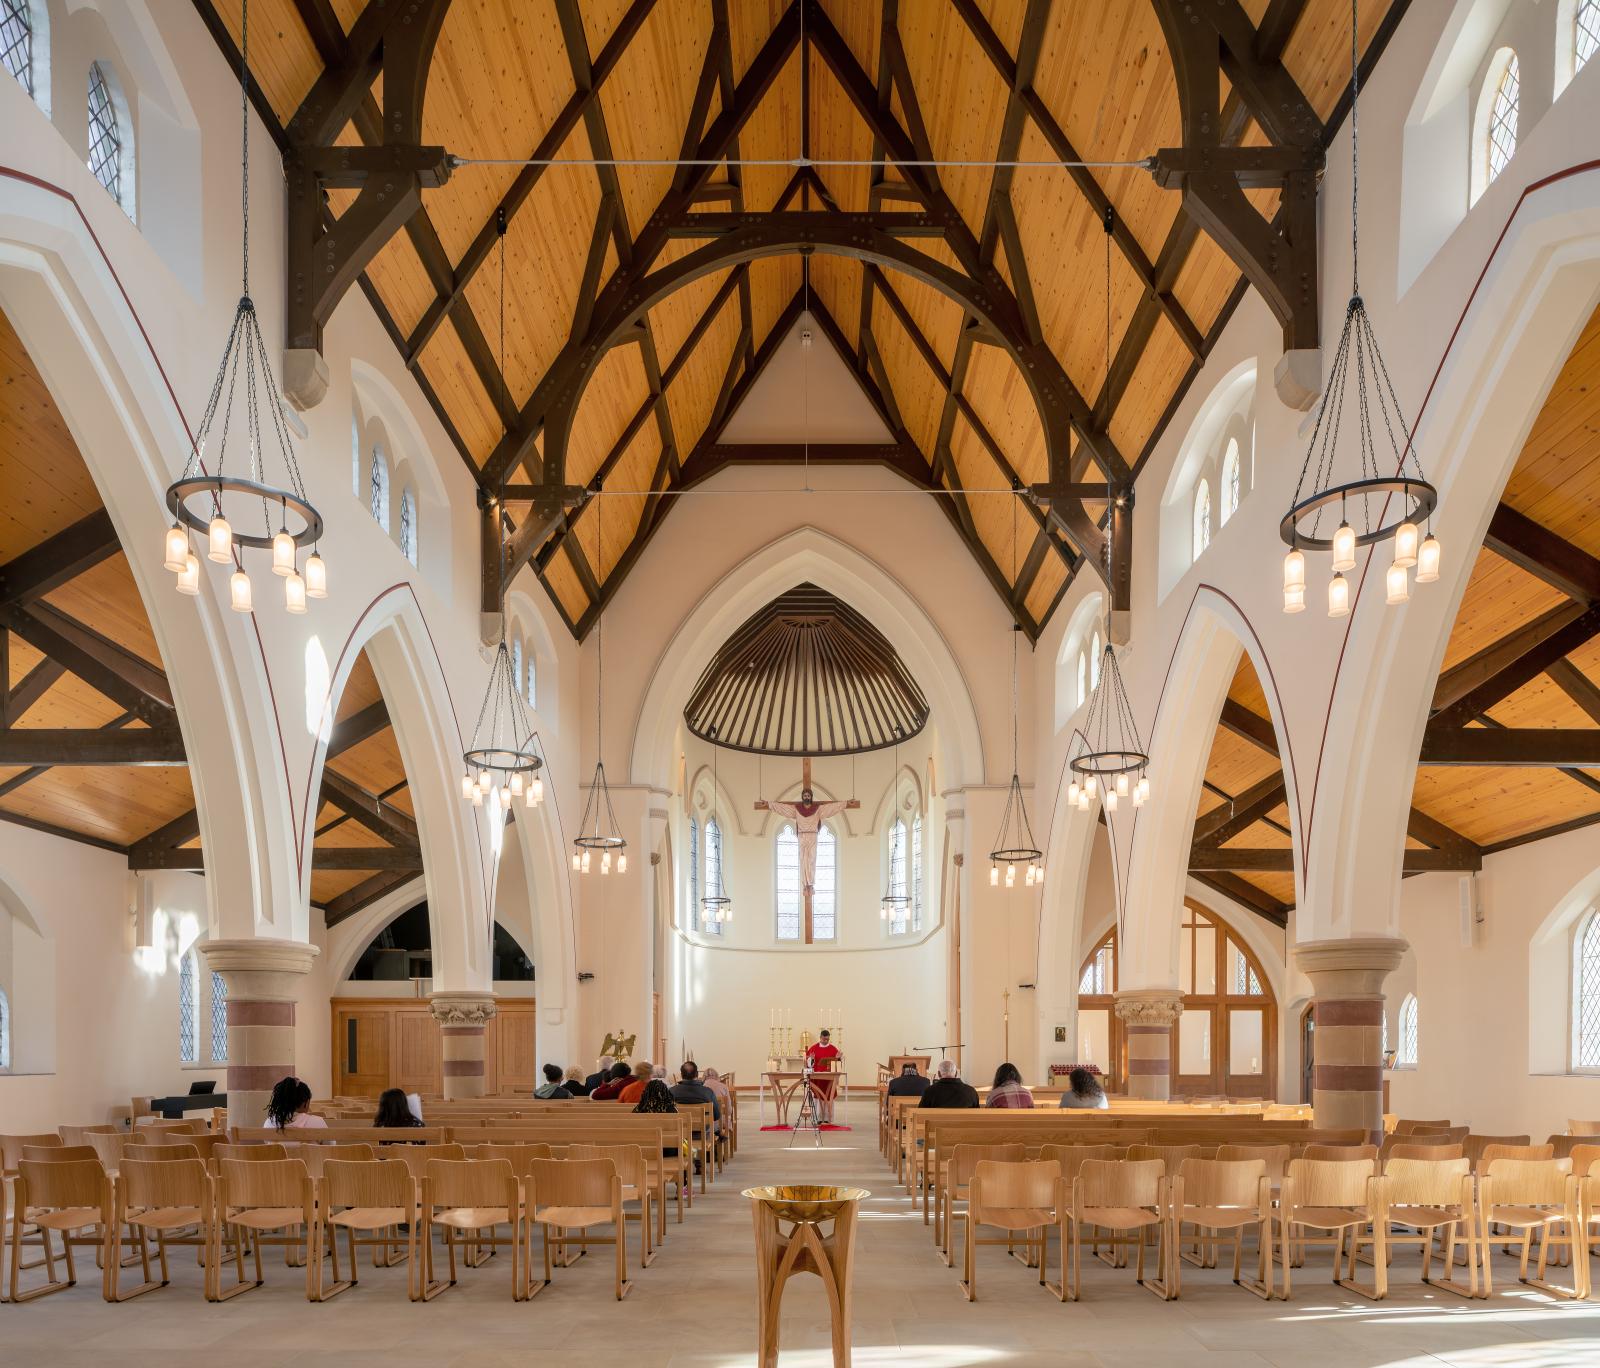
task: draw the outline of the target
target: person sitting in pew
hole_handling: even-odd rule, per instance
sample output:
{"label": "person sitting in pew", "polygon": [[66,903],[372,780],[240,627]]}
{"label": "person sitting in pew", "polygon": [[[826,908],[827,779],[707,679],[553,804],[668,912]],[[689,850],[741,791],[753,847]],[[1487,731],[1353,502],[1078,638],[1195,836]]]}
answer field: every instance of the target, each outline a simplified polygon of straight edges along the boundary
{"label": "person sitting in pew", "polygon": [[631,1080],[632,1070],[625,1061],[615,1061],[612,1066],[609,1078],[596,1086],[590,1093],[590,1100],[605,1101],[617,1101],[623,1089]]}
{"label": "person sitting in pew", "polygon": [[717,1098],[719,1105],[719,1130],[726,1134],[730,1128],[731,1095],[727,1084],[721,1080],[719,1073],[715,1068],[708,1067],[703,1074],[703,1083]]}
{"label": "person sitting in pew", "polygon": [[546,1081],[535,1090],[535,1097],[540,1100],[572,1100],[572,1094],[562,1085],[563,1073],[562,1067],[553,1063],[547,1063],[541,1068]]}
{"label": "person sitting in pew", "polygon": [[592,1096],[594,1089],[603,1085],[611,1079],[613,1067],[616,1062],[613,1056],[603,1055],[599,1058],[597,1071],[584,1078],[584,1095]]}
{"label": "person sitting in pew", "polygon": [[1014,1064],[1006,1061],[997,1068],[986,1106],[993,1108],[1032,1108],[1034,1104],[1032,1095],[1022,1082],[1020,1072]]}
{"label": "person sitting in pew", "polygon": [[639,1101],[647,1085],[653,1081],[661,1081],[664,1088],[666,1086],[664,1080],[656,1080],[654,1076],[654,1068],[650,1062],[641,1060],[634,1064],[630,1081],[626,1083],[616,1099],[626,1104],[634,1104]]}
{"label": "person sitting in pew", "polygon": [[327,1120],[311,1113],[312,1094],[308,1085],[294,1076],[287,1076],[274,1085],[267,1107],[267,1126],[283,1130],[294,1128],[327,1128]]}
{"label": "person sitting in pew", "polygon": [[1069,1086],[1063,1093],[1059,1105],[1063,1109],[1108,1109],[1109,1105],[1105,1092],[1098,1079],[1088,1069],[1077,1067],[1070,1071],[1068,1078]]}
{"label": "person sitting in pew", "polygon": [[372,1126],[387,1128],[416,1128],[422,1126],[422,1121],[412,1112],[407,1094],[400,1088],[390,1088],[381,1093]]}
{"label": "person sitting in pew", "polygon": [[563,1085],[573,1098],[586,1098],[591,1090],[578,1066],[571,1066],[567,1069]]}
{"label": "person sitting in pew", "polygon": [[680,1081],[669,1090],[674,1102],[693,1103],[710,1103],[713,1108],[713,1120],[720,1124],[723,1115],[720,1102],[714,1090],[700,1080],[698,1066],[694,1061],[685,1061],[680,1068]]}
{"label": "person sitting in pew", "polygon": [[[677,1113],[677,1107],[664,1080],[650,1079],[643,1087],[637,1104],[631,1110],[636,1113]],[[678,1147],[672,1146],[663,1150],[663,1156],[674,1158],[678,1157]]]}
{"label": "person sitting in pew", "polygon": [[946,1059],[938,1066],[936,1078],[923,1095],[918,1104],[919,1108],[950,1108],[977,1109],[980,1104],[978,1094],[974,1088],[960,1079],[956,1062]]}
{"label": "person sitting in pew", "polygon": [[916,1064],[903,1064],[900,1075],[890,1081],[887,1087],[887,1094],[892,1097],[903,1096],[923,1096],[932,1085],[932,1080],[918,1071]]}

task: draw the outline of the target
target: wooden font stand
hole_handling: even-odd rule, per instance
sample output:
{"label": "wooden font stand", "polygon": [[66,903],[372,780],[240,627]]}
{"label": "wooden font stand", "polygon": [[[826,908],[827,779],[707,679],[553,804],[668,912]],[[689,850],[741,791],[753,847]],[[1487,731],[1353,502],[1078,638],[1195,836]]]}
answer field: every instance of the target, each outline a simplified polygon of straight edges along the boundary
{"label": "wooden font stand", "polygon": [[[751,1195],[757,1252],[759,1368],[776,1368],[779,1346],[780,1308],[784,1286],[791,1275],[813,1273],[823,1281],[830,1314],[834,1368],[848,1368],[851,1363],[850,1330],[854,1247],[858,1201],[853,1197],[841,1203],[831,1217],[797,1221],[786,1235],[781,1229],[781,1205]],[[832,1233],[822,1235],[822,1222],[832,1219]]]}

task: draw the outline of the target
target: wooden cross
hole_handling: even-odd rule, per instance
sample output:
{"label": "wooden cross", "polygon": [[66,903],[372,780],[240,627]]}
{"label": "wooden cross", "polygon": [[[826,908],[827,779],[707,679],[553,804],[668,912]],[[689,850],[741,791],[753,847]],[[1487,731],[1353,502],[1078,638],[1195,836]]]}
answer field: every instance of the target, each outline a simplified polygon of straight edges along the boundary
{"label": "wooden cross", "polygon": [[[813,896],[812,882],[807,873],[814,875],[816,851],[822,821],[840,811],[859,808],[859,801],[853,799],[826,803],[769,803],[762,798],[754,804],[757,811],[772,811],[795,822],[800,849],[801,890],[803,915],[803,943],[812,945],[814,938]],[[802,793],[809,792],[812,786],[811,759],[802,756]]]}

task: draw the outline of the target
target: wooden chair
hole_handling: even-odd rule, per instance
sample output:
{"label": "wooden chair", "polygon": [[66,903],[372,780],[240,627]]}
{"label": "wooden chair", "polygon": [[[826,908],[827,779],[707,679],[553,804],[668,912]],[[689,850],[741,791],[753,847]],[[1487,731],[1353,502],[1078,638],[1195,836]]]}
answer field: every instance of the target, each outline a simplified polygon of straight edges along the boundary
{"label": "wooden chair", "polygon": [[376,1158],[373,1147],[367,1144],[336,1144],[332,1145],[306,1145],[299,1147],[294,1156],[306,1165],[308,1173],[314,1184],[321,1181],[325,1171],[325,1165],[330,1161],[359,1162],[373,1162]]}
{"label": "wooden chair", "polygon": [[[1168,1193],[1164,1163],[1161,1159],[1129,1160],[1118,1161],[1086,1161],[1080,1167],[1070,1190],[1059,1188],[1056,1198],[1062,1261],[1062,1282],[1051,1287],[1061,1301],[1081,1299],[1082,1233],[1085,1227],[1093,1228],[1095,1240],[1109,1244],[1114,1252],[1131,1247],[1137,1250],[1135,1275],[1139,1285],[1168,1300],[1167,1266],[1170,1258]],[[1157,1237],[1157,1277],[1145,1277],[1145,1235],[1153,1229]]]}
{"label": "wooden chair", "polygon": [[263,1144],[242,1144],[220,1143],[213,1149],[213,1158],[219,1162],[227,1161],[238,1162],[280,1162],[287,1159],[288,1151],[284,1145],[275,1143]]}
{"label": "wooden chair", "polygon": [[1600,1238],[1600,1194],[1600,1144],[1575,1147],[1571,1159],[1573,1171],[1578,1181],[1580,1227],[1583,1235],[1581,1257],[1575,1257],[1574,1262],[1580,1266],[1584,1295],[1591,1298],[1594,1294],[1589,1259]]}
{"label": "wooden chair", "polygon": [[1569,1119],[1568,1126],[1568,1133],[1573,1135],[1592,1136],[1600,1136],[1600,1120]]}
{"label": "wooden chair", "polygon": [[[1385,1226],[1387,1246],[1417,1244],[1422,1250],[1421,1282],[1472,1299],[1479,1296],[1478,1275],[1477,1225],[1470,1159],[1464,1156],[1404,1155],[1395,1151],[1386,1166],[1379,1188],[1381,1204],[1378,1222]],[[1468,1283],[1464,1288],[1453,1274],[1458,1230],[1464,1246]],[[1437,1279],[1430,1276],[1435,1239],[1441,1242],[1445,1276]]]}
{"label": "wooden chair", "polygon": [[1449,1130],[1452,1124],[1449,1119],[1431,1120],[1397,1119],[1392,1132],[1398,1135],[1408,1135],[1418,1132]]}
{"label": "wooden chair", "polygon": [[161,1131],[146,1137],[145,1148],[158,1150],[173,1147],[189,1147],[203,1160],[208,1162],[215,1156],[217,1148],[224,1142],[224,1137],[217,1133],[200,1134],[169,1131]]}
{"label": "wooden chair", "polygon": [[[1036,1258],[1039,1285],[1046,1285],[1048,1230],[1058,1223],[1057,1202],[1061,1169],[1058,1162],[1045,1160],[1006,1162],[986,1159],[977,1162],[968,1185],[965,1227],[964,1276],[960,1285],[967,1300],[976,1301],[976,1249],[981,1245],[1005,1244],[1012,1253],[1017,1243],[1022,1243],[1025,1265],[1032,1267]],[[1002,1229],[1006,1235],[984,1239],[979,1232],[985,1226]]]}
{"label": "wooden chair", "polygon": [[[566,1158],[573,1160],[606,1159],[615,1165],[622,1187],[622,1200],[625,1220],[638,1220],[641,1226],[639,1268],[649,1267],[655,1257],[651,1209],[653,1194],[649,1166],[643,1149],[636,1145],[575,1144],[568,1147]],[[637,1210],[630,1213],[627,1209],[629,1202],[638,1202]]]}
{"label": "wooden chair", "polygon": [[[1230,1229],[1234,1234],[1233,1281],[1266,1301],[1273,1296],[1272,1255],[1273,1196],[1265,1159],[1209,1160],[1186,1158],[1170,1182],[1169,1203],[1171,1227],[1167,1248],[1175,1252],[1181,1249],[1184,1223],[1193,1225],[1192,1239],[1200,1248],[1201,1262],[1214,1267],[1216,1250]],[[1256,1279],[1242,1277],[1244,1233],[1252,1224],[1257,1228],[1258,1264]],[[1181,1258],[1172,1258],[1170,1270],[1171,1296],[1175,1298],[1181,1294]]]}
{"label": "wooden chair", "polygon": [[[1281,1265],[1281,1298],[1290,1298],[1292,1250],[1301,1253],[1309,1245],[1330,1245],[1333,1250],[1333,1282],[1364,1297],[1381,1301],[1387,1290],[1386,1228],[1379,1216],[1382,1200],[1376,1189],[1376,1159],[1333,1161],[1301,1158],[1291,1162],[1282,1187],[1279,1206]],[[1355,1282],[1355,1257],[1362,1242],[1372,1246],[1374,1285],[1369,1288]],[[1349,1272],[1341,1279],[1339,1265],[1349,1238]],[[1325,1231],[1324,1235],[1307,1234],[1311,1230]]]}
{"label": "wooden chair", "polygon": [[943,1262],[950,1267],[953,1262],[952,1229],[955,1203],[967,1200],[971,1179],[978,1163],[984,1161],[1017,1163],[1026,1160],[1026,1146],[1021,1143],[988,1145],[956,1144],[938,1165],[934,1202],[934,1221],[935,1239]]}
{"label": "wooden chair", "polygon": [[[125,1159],[116,1180],[114,1217],[108,1247],[120,1248],[124,1242],[135,1243],[144,1282],[128,1291],[121,1291],[118,1261],[112,1261],[106,1277],[106,1301],[122,1302],[169,1284],[168,1247],[191,1246],[205,1251],[203,1288],[206,1301],[223,1301],[246,1290],[241,1249],[235,1251],[236,1283],[224,1291],[221,1284],[221,1257],[211,1257],[211,1250],[221,1248],[215,1224],[215,1185],[206,1165],[192,1154],[184,1157],[175,1146],[148,1147],[151,1155]],[[148,1239],[152,1233],[156,1237],[160,1280],[151,1279]]]}
{"label": "wooden chair", "polygon": [[[112,1218],[111,1184],[97,1159],[91,1158],[57,1163],[19,1158],[13,1186],[14,1210],[11,1231],[9,1298],[13,1303],[28,1301],[74,1286],[77,1280],[73,1250],[76,1246],[102,1249]],[[34,1228],[42,1245],[48,1279],[44,1285],[21,1291],[22,1250],[27,1226]],[[57,1278],[50,1233],[60,1234],[68,1276],[64,1281]],[[88,1228],[93,1234],[78,1234]]]}
{"label": "wooden chair", "polygon": [[1425,1151],[1438,1151],[1431,1157],[1446,1158],[1460,1157],[1464,1151],[1464,1142],[1453,1138],[1450,1132],[1441,1131],[1391,1135],[1384,1138],[1377,1151],[1380,1171],[1391,1154],[1400,1149],[1406,1150],[1408,1157],[1430,1157]]}
{"label": "wooden chair", "polygon": [[[456,1250],[459,1235],[471,1235],[471,1248],[511,1249],[512,1300],[521,1301],[533,1294],[523,1266],[524,1220],[521,1191],[511,1164],[505,1160],[451,1160],[435,1158],[428,1161],[420,1195],[423,1225],[420,1299],[430,1300],[457,1283]],[[432,1236],[435,1225],[443,1228],[448,1259],[448,1279],[434,1280]],[[510,1226],[509,1238],[498,1233],[500,1226]]]}
{"label": "wooden chair", "polygon": [[1417,1160],[1452,1160],[1466,1157],[1463,1146],[1458,1144],[1415,1144],[1403,1139],[1398,1143],[1391,1144],[1388,1140],[1380,1148],[1380,1169],[1386,1172],[1389,1163],[1394,1159]]}
{"label": "wooden chair", "polygon": [[[418,1300],[416,1240],[421,1214],[416,1187],[406,1166],[388,1159],[341,1157],[323,1162],[320,1192],[321,1218],[328,1232],[327,1251],[331,1256],[333,1284],[323,1285],[323,1241],[316,1242],[314,1278],[317,1301],[325,1301],[356,1285],[359,1279],[358,1249],[366,1246],[383,1253],[386,1267],[398,1242],[397,1228],[404,1225],[409,1300]],[[347,1279],[340,1278],[337,1233],[342,1228],[346,1233],[350,1271]],[[344,1149],[366,1148],[347,1145]]]}
{"label": "wooden chair", "polygon": [[246,1243],[253,1249],[255,1279],[247,1286],[258,1287],[264,1283],[261,1254],[264,1245],[281,1247],[304,1258],[307,1300],[317,1299],[312,1255],[322,1239],[313,1186],[305,1164],[297,1158],[259,1161],[221,1158],[217,1165],[219,1171],[216,1188],[216,1226],[208,1262],[219,1261],[223,1227],[232,1227],[239,1242],[237,1253],[241,1268]]}
{"label": "wooden chair", "polygon": [[1347,1162],[1371,1159],[1375,1165],[1379,1157],[1379,1146],[1367,1144],[1361,1145],[1343,1145],[1307,1144],[1297,1158],[1321,1162]]}
{"label": "wooden chair", "polygon": [[20,1159],[41,1162],[79,1162],[86,1161],[99,1162],[97,1150],[90,1144],[76,1145],[55,1144],[57,1145],[23,1145],[21,1152]]}
{"label": "wooden chair", "polygon": [[64,1145],[70,1146],[91,1144],[90,1136],[96,1134],[123,1134],[122,1126],[111,1124],[81,1125],[83,1126],[63,1124],[57,1127],[58,1133]]}
{"label": "wooden chair", "polygon": [[[1486,1298],[1492,1293],[1492,1268],[1488,1254],[1491,1224],[1506,1227],[1511,1233],[1521,1232],[1518,1281],[1569,1300],[1586,1295],[1586,1258],[1573,1258],[1574,1286],[1569,1289],[1546,1281],[1546,1261],[1553,1247],[1564,1246],[1576,1256],[1584,1249],[1584,1229],[1579,1217],[1578,1179],[1573,1175],[1571,1159],[1497,1157],[1486,1153],[1484,1169],[1479,1178],[1478,1208],[1481,1247],[1485,1252],[1483,1262],[1483,1287]],[[1533,1233],[1540,1234],[1537,1277],[1527,1276]]]}
{"label": "wooden chair", "polygon": [[1490,1146],[1519,1146],[1528,1145],[1531,1141],[1531,1135],[1519,1135],[1492,1136],[1469,1134],[1462,1146],[1462,1153],[1470,1161],[1472,1171],[1475,1175],[1481,1167],[1481,1160],[1484,1150]]}
{"label": "wooden chair", "polygon": [[[564,1245],[568,1231],[585,1231],[585,1239],[597,1244],[614,1244],[616,1255],[616,1300],[622,1300],[633,1287],[627,1276],[625,1225],[622,1203],[622,1181],[611,1159],[573,1159],[535,1161],[531,1177],[529,1250],[531,1255],[531,1222],[540,1224],[544,1264],[544,1286],[552,1280],[551,1241]],[[589,1229],[613,1224],[616,1232],[610,1237],[588,1236]]]}

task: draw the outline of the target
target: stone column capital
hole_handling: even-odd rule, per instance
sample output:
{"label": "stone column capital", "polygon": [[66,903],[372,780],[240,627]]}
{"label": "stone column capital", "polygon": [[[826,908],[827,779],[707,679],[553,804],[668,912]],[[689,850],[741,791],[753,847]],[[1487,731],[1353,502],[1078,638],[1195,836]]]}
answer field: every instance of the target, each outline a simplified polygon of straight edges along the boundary
{"label": "stone column capital", "polygon": [[1124,990],[1117,992],[1114,999],[1114,1012],[1119,1019],[1130,1025],[1171,1026],[1183,1012],[1183,996],[1177,989],[1163,988]]}
{"label": "stone column capital", "polygon": [[483,1028],[497,1012],[496,1000],[493,993],[471,991],[436,992],[428,999],[433,1018],[443,1026],[470,1027]]}
{"label": "stone column capital", "polygon": [[295,1001],[299,993],[299,985],[320,952],[319,947],[308,943],[271,938],[243,938],[237,939],[200,941],[197,947],[209,968],[223,975],[231,997],[259,1001]]}
{"label": "stone column capital", "polygon": [[1382,998],[1384,979],[1398,967],[1409,943],[1400,937],[1352,937],[1299,943],[1291,948],[1296,966],[1312,980],[1315,998]]}

